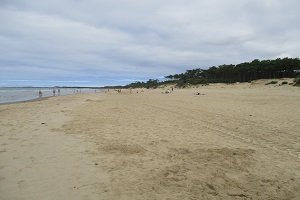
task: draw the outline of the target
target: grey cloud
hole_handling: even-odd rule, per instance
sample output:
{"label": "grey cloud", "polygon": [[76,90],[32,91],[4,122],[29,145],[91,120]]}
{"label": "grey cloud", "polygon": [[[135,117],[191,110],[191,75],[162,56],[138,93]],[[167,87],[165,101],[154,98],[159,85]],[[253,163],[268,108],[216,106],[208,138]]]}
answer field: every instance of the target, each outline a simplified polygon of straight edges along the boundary
{"label": "grey cloud", "polygon": [[96,0],[87,1],[67,0],[35,1],[1,0],[0,5],[0,67],[1,71],[0,80],[11,79],[33,79],[37,76],[46,79],[75,77],[84,80],[89,78],[93,81],[99,79],[112,80],[111,84],[137,79],[153,78],[180,72],[192,67],[207,67],[220,64],[241,62],[257,58],[264,59],[287,56],[298,57],[300,52],[299,43],[300,28],[297,26],[300,19],[297,9],[300,5],[296,0],[281,1],[277,0],[247,0],[235,1],[209,0],[199,1],[193,0],[184,2],[177,0],[170,1],[164,0],[143,1],[133,0],[112,1]]}

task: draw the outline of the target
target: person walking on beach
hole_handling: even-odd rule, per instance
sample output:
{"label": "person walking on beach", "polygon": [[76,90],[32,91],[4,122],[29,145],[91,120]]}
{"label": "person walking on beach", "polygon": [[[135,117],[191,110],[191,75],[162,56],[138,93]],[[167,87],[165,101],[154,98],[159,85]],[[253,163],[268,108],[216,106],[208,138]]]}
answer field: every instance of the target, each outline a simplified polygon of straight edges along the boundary
{"label": "person walking on beach", "polygon": [[42,98],[42,92],[43,91],[39,90],[39,98]]}
{"label": "person walking on beach", "polygon": [[60,89],[58,89],[58,96],[60,96]]}
{"label": "person walking on beach", "polygon": [[53,90],[53,95],[54,97],[56,92],[54,88]]}

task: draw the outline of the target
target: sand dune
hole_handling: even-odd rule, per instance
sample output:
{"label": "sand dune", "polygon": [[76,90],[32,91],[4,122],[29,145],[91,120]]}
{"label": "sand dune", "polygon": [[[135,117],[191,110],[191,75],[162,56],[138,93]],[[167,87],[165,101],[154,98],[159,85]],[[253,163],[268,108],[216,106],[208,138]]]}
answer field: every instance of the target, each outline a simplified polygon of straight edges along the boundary
{"label": "sand dune", "polygon": [[[125,90],[120,94],[113,91],[103,94],[78,95],[53,98],[43,101],[0,106],[1,125],[0,136],[1,141],[0,158],[0,199],[179,199],[300,199],[300,89],[292,86],[270,86],[263,83],[247,84],[228,85],[218,84],[203,87],[177,90],[170,94],[163,94],[164,89],[147,90],[131,93]],[[197,91],[204,95],[194,95]]]}

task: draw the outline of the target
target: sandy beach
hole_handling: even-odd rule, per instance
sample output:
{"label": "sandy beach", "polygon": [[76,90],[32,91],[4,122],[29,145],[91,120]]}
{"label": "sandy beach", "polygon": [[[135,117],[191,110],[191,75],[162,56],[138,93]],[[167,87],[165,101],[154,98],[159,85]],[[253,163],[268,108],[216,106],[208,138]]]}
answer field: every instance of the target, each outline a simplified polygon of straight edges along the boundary
{"label": "sandy beach", "polygon": [[[50,98],[42,101],[27,102],[14,104],[0,105],[0,200],[79,199],[124,199],[128,200],[151,199],[300,199],[300,88],[287,85],[280,86],[266,85],[262,82],[258,81],[252,84],[248,83],[227,85],[223,84],[213,84],[197,88],[176,89],[170,94],[163,93],[166,89],[133,90],[131,95],[128,89],[120,94],[112,90],[108,93],[82,94]],[[202,95],[194,95],[197,91]]]}

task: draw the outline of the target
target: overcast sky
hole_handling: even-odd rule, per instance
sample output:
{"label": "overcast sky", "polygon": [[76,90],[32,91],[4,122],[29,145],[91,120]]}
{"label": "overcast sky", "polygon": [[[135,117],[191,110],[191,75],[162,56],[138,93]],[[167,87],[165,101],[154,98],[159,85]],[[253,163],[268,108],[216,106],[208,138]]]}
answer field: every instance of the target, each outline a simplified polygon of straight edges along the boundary
{"label": "overcast sky", "polygon": [[166,75],[183,72],[196,67],[207,68],[214,65],[229,64],[235,64],[256,59],[271,59],[281,57],[299,57],[300,51],[300,16],[299,12],[300,0],[180,0],[121,0],[117,1],[103,0],[0,0],[0,86],[42,86],[65,85],[99,86],[124,84],[138,80],[146,80],[150,78],[160,78]]}

